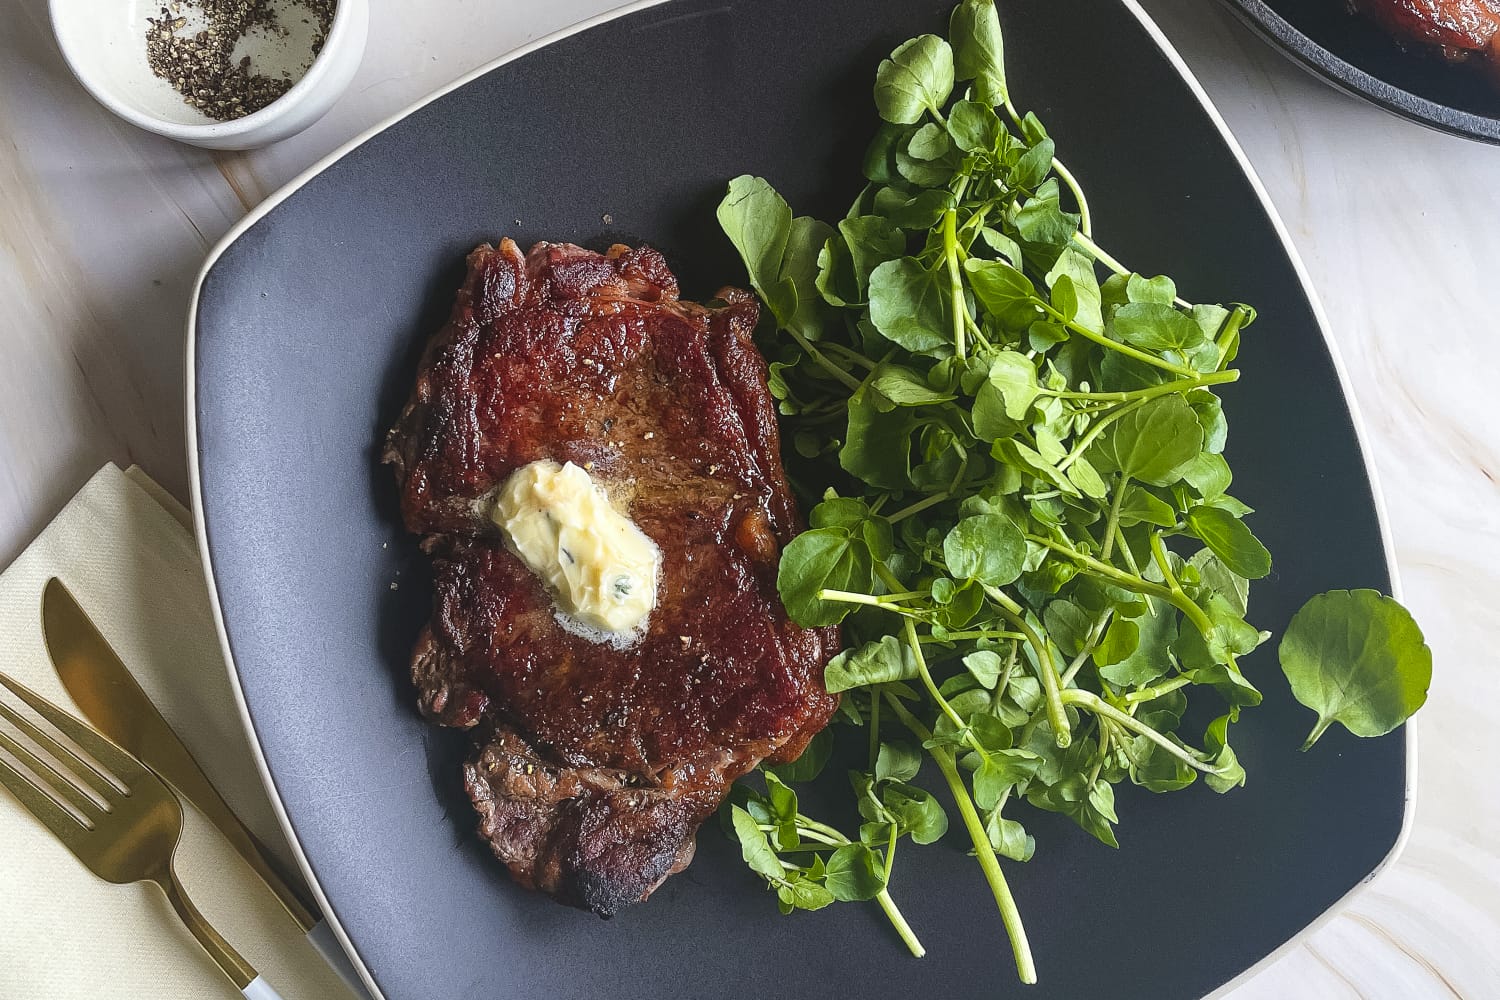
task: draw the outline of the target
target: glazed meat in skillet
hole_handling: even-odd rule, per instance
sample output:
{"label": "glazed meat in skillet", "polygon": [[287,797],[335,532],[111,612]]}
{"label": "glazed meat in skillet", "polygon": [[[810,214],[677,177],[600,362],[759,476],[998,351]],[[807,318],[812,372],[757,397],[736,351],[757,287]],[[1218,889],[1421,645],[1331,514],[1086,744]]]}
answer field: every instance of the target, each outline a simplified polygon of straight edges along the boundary
{"label": "glazed meat in skillet", "polygon": [[[541,243],[525,255],[507,240],[475,250],[449,322],[426,350],[410,401],[388,440],[386,457],[398,475],[404,521],[434,560],[435,607],[413,655],[412,672],[424,714],[440,724],[471,730],[475,747],[463,776],[485,838],[519,883],[605,915],[642,898],[692,858],[695,828],[719,806],[731,782],[764,760],[794,760],[837,707],[822,685],[823,667],[839,642],[834,629],[805,630],[789,622],[774,588],[778,555],[800,526],[780,462],[778,436],[765,365],[750,340],[759,309],[748,293],[725,288],[711,308],[678,300],[677,282],[656,250],[615,246],[605,256],[568,245]],[[541,580],[517,557],[490,515],[497,492],[515,470],[541,459],[583,467],[661,551],[657,601],[642,634],[627,643],[602,641],[565,626]]]}
{"label": "glazed meat in skillet", "polygon": [[1500,0],[1353,0],[1354,6],[1376,20],[1391,34],[1403,43],[1434,50],[1451,60],[1464,61],[1474,57],[1493,59],[1497,54],[1497,43],[1500,39]]}

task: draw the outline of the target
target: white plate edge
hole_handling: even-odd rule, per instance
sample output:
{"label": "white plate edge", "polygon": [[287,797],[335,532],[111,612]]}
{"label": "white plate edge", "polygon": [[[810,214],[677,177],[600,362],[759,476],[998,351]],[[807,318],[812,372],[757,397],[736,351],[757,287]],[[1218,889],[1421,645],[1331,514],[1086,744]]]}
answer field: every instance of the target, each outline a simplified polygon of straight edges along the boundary
{"label": "white plate edge", "polygon": [[[296,861],[328,923],[374,1000],[385,1000],[319,884],[293,828],[271,774],[246,701],[228,637],[209,550],[203,508],[196,417],[196,322],[203,284],[209,271],[228,247],[280,203],[361,144],[429,104],[504,65],[578,33],[670,0],[635,0],[532,41],[474,69],[369,128],[328,153],[254,207],[219,240],[202,264],[189,301],[185,350],[185,419],[190,496],[194,533],[204,571],[216,631],[241,720],[249,736],[257,770]],[[1402,591],[1384,495],[1366,442],[1367,428],[1340,350],[1304,262],[1261,178],[1206,90],[1170,40],[1136,0],[1119,0],[1143,27],[1192,92],[1221,135],[1251,185],[1292,264],[1330,355],[1349,413],[1368,480],[1394,596],[1399,600]],[[1368,875],[1287,941],[1203,999],[1220,1000],[1297,947],[1341,912],[1399,857],[1410,838],[1415,808],[1417,743],[1415,727],[1410,722],[1403,728],[1406,744],[1406,767],[1402,827],[1392,848]]]}

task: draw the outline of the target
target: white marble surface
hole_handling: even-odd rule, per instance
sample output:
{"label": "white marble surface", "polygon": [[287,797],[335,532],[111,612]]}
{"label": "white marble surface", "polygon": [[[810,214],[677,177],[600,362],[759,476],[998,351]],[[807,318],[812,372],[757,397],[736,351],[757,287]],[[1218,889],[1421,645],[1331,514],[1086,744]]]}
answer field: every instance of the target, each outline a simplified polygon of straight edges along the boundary
{"label": "white marble surface", "polygon": [[[1294,69],[1207,0],[1144,0],[1223,110],[1279,206],[1325,303],[1366,417],[1387,498],[1406,599],[1425,626],[1438,663],[1430,703],[1422,716],[1418,818],[1406,855],[1343,914],[1233,994],[1235,1000],[1437,1000],[1500,997],[1500,802],[1490,768],[1500,737],[1488,708],[1500,703],[1500,612],[1500,447],[1494,443],[1495,267],[1500,258],[1500,151],[1431,133],[1344,97]],[[250,207],[323,154],[432,89],[522,43],[612,6],[615,0],[373,0],[369,54],[348,95],[323,122],[272,149],[245,154],[205,153],[137,132],[93,104],[67,73],[51,41],[44,0],[0,0],[0,456],[0,564],[9,560],[102,462],[138,463],[179,496],[185,495],[182,330],[192,280],[207,249]]]}

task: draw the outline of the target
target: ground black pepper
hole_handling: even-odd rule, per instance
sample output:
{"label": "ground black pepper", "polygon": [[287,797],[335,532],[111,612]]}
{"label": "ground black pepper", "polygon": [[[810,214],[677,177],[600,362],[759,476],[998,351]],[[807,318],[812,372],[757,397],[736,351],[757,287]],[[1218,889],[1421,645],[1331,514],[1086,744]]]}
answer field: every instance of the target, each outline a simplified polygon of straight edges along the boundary
{"label": "ground black pepper", "polygon": [[[184,0],[161,6],[159,18],[149,18],[145,38],[147,60],[154,74],[170,83],[189,104],[214,120],[227,121],[258,111],[286,93],[295,82],[289,71],[273,76],[253,70],[248,56],[233,60],[234,49],[247,32],[256,27],[286,37],[289,33],[279,20],[272,0]],[[300,0],[300,5],[314,21],[310,56],[316,57],[325,42],[338,0]],[[190,19],[184,13],[195,14],[205,25],[201,30],[185,33]],[[287,5],[282,5],[279,17],[289,16]]]}

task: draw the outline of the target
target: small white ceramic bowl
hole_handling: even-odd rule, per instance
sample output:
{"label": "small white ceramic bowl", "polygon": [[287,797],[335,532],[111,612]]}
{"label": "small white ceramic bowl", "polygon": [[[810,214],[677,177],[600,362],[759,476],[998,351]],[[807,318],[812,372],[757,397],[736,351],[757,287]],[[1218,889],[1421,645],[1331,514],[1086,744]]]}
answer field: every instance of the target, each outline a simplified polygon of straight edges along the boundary
{"label": "small white ceramic bowl", "polygon": [[[188,105],[168,83],[153,74],[146,57],[147,18],[156,18],[171,0],[50,0],[51,21],[60,48],[73,73],[94,98],[121,118],[140,128],[187,143],[213,149],[248,149],[273,143],[303,130],[324,115],[346,89],[362,58],[368,32],[368,0],[338,0],[325,45],[306,71],[283,96],[258,111],[228,122],[217,122]],[[297,50],[291,39],[282,48],[288,61],[305,61],[309,49]],[[297,15],[304,9],[290,0],[276,4],[276,11]],[[300,18],[285,17],[288,26],[305,31]]]}

